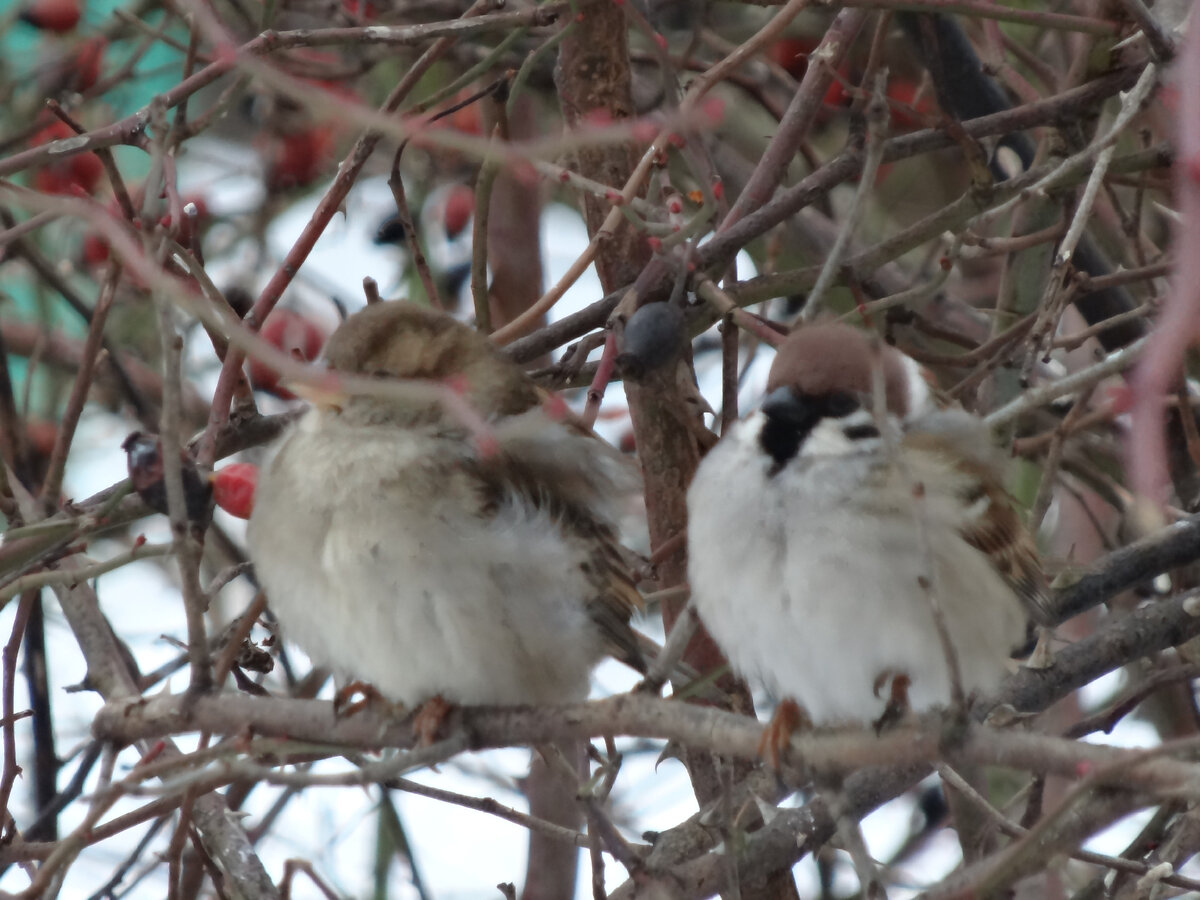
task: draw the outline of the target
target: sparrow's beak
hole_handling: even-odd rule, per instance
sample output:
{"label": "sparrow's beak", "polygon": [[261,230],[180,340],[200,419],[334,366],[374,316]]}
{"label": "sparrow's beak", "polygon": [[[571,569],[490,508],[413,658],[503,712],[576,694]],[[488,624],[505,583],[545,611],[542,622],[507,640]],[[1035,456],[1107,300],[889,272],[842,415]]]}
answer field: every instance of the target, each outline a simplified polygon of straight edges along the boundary
{"label": "sparrow's beak", "polygon": [[770,418],[785,421],[807,420],[811,414],[802,400],[787,386],[780,386],[767,395],[761,403],[761,410]]}
{"label": "sparrow's beak", "polygon": [[318,384],[291,382],[281,383],[299,397],[305,400],[318,410],[325,411],[340,412],[347,399],[347,394],[336,383],[335,379],[330,378],[327,383]]}

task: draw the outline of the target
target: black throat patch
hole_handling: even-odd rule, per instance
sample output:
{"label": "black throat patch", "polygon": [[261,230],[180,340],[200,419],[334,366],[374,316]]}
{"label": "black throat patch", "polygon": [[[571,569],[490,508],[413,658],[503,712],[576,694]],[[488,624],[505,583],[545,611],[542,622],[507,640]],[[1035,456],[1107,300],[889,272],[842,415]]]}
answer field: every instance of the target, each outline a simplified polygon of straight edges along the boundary
{"label": "black throat patch", "polygon": [[804,442],[823,418],[842,418],[859,408],[859,402],[853,394],[843,392],[815,395],[798,395],[791,392],[777,391],[763,403],[762,410],[766,419],[759,436],[760,447],[774,460],[768,475],[773,476],[783,469],[798,453]]}

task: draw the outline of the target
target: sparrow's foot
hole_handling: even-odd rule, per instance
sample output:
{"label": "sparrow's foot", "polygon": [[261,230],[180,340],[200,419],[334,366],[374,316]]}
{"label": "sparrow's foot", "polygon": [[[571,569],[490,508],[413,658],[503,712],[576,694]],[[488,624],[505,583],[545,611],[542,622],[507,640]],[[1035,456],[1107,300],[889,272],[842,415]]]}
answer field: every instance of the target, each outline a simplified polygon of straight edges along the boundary
{"label": "sparrow's foot", "polygon": [[385,698],[371,685],[358,680],[353,680],[342,686],[336,693],[333,700],[334,713],[336,718],[345,718],[356,714],[373,705],[386,703]]}
{"label": "sparrow's foot", "polygon": [[785,699],[778,704],[770,721],[764,730],[758,746],[758,754],[773,770],[780,770],[780,757],[789,745],[792,735],[799,731],[808,731],[813,727],[812,722],[805,710],[793,700]]}
{"label": "sparrow's foot", "polygon": [[874,694],[879,697],[884,686],[890,682],[889,696],[882,714],[872,723],[877,734],[897,724],[905,718],[911,710],[908,695],[911,679],[906,673],[890,670],[886,670],[878,675],[874,684]]}
{"label": "sparrow's foot", "polygon": [[417,710],[412,721],[413,730],[418,739],[418,746],[427,747],[434,743],[437,733],[453,706],[439,694],[434,696],[421,705]]}

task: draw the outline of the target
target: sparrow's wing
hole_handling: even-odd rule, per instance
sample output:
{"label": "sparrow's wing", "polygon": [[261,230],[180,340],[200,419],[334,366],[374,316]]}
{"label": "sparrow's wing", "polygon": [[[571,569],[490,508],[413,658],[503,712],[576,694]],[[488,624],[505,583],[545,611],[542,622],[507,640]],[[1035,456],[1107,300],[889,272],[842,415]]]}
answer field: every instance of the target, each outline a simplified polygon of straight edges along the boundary
{"label": "sparrow's wing", "polygon": [[1039,624],[1052,625],[1049,589],[1035,544],[1003,492],[996,487],[981,487],[979,495],[969,509],[980,511],[965,523],[961,535],[970,544],[985,553],[995,568],[1013,590]]}
{"label": "sparrow's wing", "polygon": [[536,508],[548,511],[585,550],[588,560],[584,572],[595,593],[582,599],[604,638],[610,655],[641,672],[646,668],[636,633],[629,624],[632,615],[643,606],[634,578],[622,556],[613,523],[620,501],[629,494],[636,480],[627,463],[615,450],[596,438],[550,420],[540,408],[494,423],[498,451],[472,462],[472,468],[484,489],[485,507],[497,508],[514,494]]}
{"label": "sparrow's wing", "polygon": [[[929,423],[919,420],[905,433],[903,444],[909,451],[941,458],[943,476],[938,484],[936,474],[925,478],[928,490],[950,490],[962,505],[963,513],[959,527],[960,534],[966,542],[982,552],[1039,624],[1051,624],[1051,607],[1049,590],[1035,543],[1000,483],[995,463],[995,453],[982,422],[966,414],[947,411],[928,418]],[[946,473],[945,464],[950,463],[951,473]]]}
{"label": "sparrow's wing", "polygon": [[633,577],[622,560],[616,537],[609,528],[596,528],[589,537],[592,545],[591,561],[592,569],[588,572],[589,580],[594,587],[595,593],[585,601],[590,616],[603,635],[609,654],[642,674],[647,672],[647,664],[640,647],[639,637],[630,624],[631,616],[643,607],[642,598],[635,585]]}

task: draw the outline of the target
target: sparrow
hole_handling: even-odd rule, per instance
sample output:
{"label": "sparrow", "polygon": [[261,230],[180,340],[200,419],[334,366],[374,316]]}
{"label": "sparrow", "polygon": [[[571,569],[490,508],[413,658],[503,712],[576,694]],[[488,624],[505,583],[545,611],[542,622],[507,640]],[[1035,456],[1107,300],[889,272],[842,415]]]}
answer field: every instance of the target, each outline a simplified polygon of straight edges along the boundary
{"label": "sparrow", "polygon": [[[159,436],[136,431],[128,435],[121,445],[126,454],[127,466],[131,487],[150,508],[165,515],[169,514],[164,473],[162,440]],[[193,460],[182,450],[179,455],[187,520],[203,531],[211,518],[213,505],[211,479],[200,472]]]}
{"label": "sparrow", "polygon": [[1026,637],[1028,616],[1044,620],[1048,594],[1035,545],[1001,486],[1000,464],[984,422],[962,410],[935,408],[910,359],[848,326],[824,323],[796,329],[777,349],[762,406],[732,427],[703,460],[688,491],[689,580],[696,609],[734,668],[787,700],[764,736],[765,745],[785,743],[801,706],[814,725],[881,722],[888,709],[922,711],[951,703],[952,672],[934,616],[935,601],[956,656],[964,695],[994,687],[1009,670],[1011,653]]}
{"label": "sparrow", "polygon": [[[330,336],[322,356],[332,376],[355,375],[390,381],[418,379],[444,389],[382,395],[320,393],[312,407],[280,438],[273,459],[260,472],[247,534],[250,554],[282,631],[317,663],[372,687],[388,700],[404,704],[544,704],[586,699],[591,669],[606,653],[641,667],[637,638],[629,622],[641,599],[617,549],[615,509],[632,486],[626,462],[615,450],[567,420],[522,371],[477,331],[445,314],[406,301],[377,302],[352,315]],[[472,417],[444,399],[448,388],[466,404]]]}

